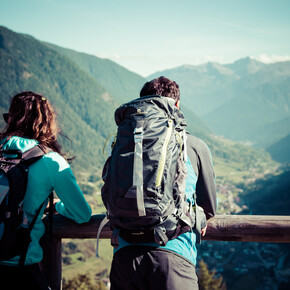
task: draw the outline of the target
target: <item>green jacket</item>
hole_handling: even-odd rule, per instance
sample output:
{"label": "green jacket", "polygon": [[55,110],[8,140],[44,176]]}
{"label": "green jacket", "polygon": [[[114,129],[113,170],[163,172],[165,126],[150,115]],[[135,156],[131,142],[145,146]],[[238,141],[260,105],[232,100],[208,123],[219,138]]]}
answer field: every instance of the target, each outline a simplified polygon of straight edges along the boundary
{"label": "green jacket", "polygon": [[[39,215],[37,220],[31,233],[31,240],[25,261],[25,265],[37,263],[41,261],[43,257],[43,252],[39,242],[45,231],[45,227],[42,221],[43,213],[48,203],[48,198],[53,189],[61,201],[56,204],[56,211],[60,214],[73,220],[78,223],[88,222],[91,216],[91,209],[89,205],[86,201],[77,183],[74,175],[68,163],[62,156],[55,152],[49,152],[40,159],[31,165],[29,169],[28,181],[26,194],[24,199],[23,208],[30,223],[43,202],[44,204]],[[30,149],[39,143],[35,140],[27,139],[14,136],[8,142],[3,145],[3,149],[17,149],[23,152]],[[18,265],[19,255],[10,260],[1,262],[1,264]]]}

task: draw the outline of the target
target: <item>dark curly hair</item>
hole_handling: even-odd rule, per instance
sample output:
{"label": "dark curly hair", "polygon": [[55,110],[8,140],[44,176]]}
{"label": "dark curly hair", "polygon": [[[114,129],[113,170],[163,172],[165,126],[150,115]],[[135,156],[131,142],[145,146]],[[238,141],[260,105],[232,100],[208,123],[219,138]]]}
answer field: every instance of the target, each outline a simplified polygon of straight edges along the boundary
{"label": "dark curly hair", "polygon": [[140,97],[146,96],[149,95],[158,95],[174,99],[176,104],[180,99],[180,95],[179,86],[176,82],[169,79],[163,76],[160,77],[145,83],[140,92]]}
{"label": "dark curly hair", "polygon": [[57,140],[57,137],[60,132],[56,119],[56,114],[54,109],[48,100],[42,95],[29,91],[25,91],[16,95],[12,98],[8,114],[4,114],[5,120],[7,124],[3,131],[0,134],[0,139],[6,139],[7,142],[12,136],[17,136],[37,140],[40,146],[44,148],[47,147],[60,154],[63,156],[66,155],[61,152],[61,146]]}

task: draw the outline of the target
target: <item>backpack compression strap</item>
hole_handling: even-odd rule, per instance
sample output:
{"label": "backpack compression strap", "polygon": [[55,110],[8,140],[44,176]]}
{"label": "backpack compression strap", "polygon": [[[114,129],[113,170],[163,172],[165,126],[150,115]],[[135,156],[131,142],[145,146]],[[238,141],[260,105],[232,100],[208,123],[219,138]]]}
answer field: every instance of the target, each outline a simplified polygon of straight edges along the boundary
{"label": "backpack compression strap", "polygon": [[[52,239],[52,233],[53,215],[53,192],[52,192],[49,197],[49,204],[50,202],[49,209],[49,236],[50,242]],[[38,217],[45,202],[45,200],[38,209],[33,219],[28,228],[27,233],[30,237],[30,234]],[[27,253],[30,242],[26,241],[23,241],[27,243],[25,246],[24,250],[20,256],[19,264],[20,266],[24,266]]]}
{"label": "backpack compression strap", "polygon": [[146,213],[144,203],[143,182],[143,150],[142,146],[143,138],[143,122],[139,122],[142,124],[138,125],[140,126],[135,128],[134,133],[135,150],[134,154],[133,179],[133,186],[136,186],[137,203],[138,211],[139,216],[146,216]]}
{"label": "backpack compression strap", "polygon": [[[42,149],[41,149],[39,145],[38,145],[26,151],[22,154],[22,159],[25,165],[30,165],[40,159],[46,152]],[[51,149],[48,149],[47,153],[51,151]]]}
{"label": "backpack compression strap", "polygon": [[[25,261],[28,249],[30,242],[29,240],[25,241],[22,241],[26,243],[24,250],[20,256],[19,264],[20,266],[24,266]],[[38,209],[31,223],[28,228],[28,232],[27,232],[29,236],[37,219],[44,204],[44,201]]]}
{"label": "backpack compression strap", "polygon": [[143,121],[139,119],[136,123],[136,126],[134,130],[134,140],[135,146],[134,153],[133,176],[133,184],[128,190],[125,196],[125,198],[132,198],[136,199],[137,203],[137,208],[139,217],[140,216],[146,216],[146,212],[144,203],[143,180],[143,150],[142,146],[143,140]]}

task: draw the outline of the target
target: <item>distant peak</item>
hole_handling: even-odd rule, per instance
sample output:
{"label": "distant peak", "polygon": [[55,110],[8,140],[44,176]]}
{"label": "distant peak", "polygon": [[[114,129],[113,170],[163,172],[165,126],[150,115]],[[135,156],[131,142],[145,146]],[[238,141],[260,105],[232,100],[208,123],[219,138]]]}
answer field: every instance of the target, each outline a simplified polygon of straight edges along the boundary
{"label": "distant peak", "polygon": [[265,66],[263,63],[258,61],[253,58],[248,56],[248,57],[243,58],[238,60],[231,64],[230,64],[226,66],[232,69],[239,75],[250,74],[254,74]]}
{"label": "distant peak", "polygon": [[259,64],[263,65],[263,63],[251,57],[247,56],[247,57],[240,59],[234,62],[233,64],[245,64],[243,65],[252,64]]}

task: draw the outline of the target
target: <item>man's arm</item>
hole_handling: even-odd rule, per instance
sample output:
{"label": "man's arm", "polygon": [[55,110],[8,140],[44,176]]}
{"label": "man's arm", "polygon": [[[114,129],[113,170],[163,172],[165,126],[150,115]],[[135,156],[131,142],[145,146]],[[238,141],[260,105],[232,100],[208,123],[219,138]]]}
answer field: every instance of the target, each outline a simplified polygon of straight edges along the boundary
{"label": "man's arm", "polygon": [[215,215],[217,207],[217,200],[215,182],[215,177],[212,160],[211,154],[209,149],[207,145],[203,141],[198,138],[188,135],[187,145],[188,147],[188,154],[190,159],[193,166],[196,171],[198,178],[196,186],[197,204],[204,209],[207,220]]}

